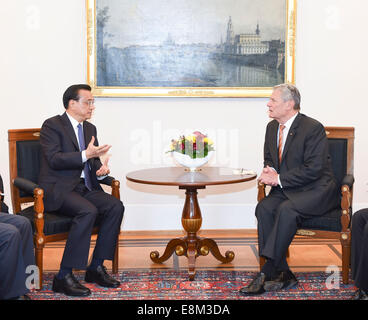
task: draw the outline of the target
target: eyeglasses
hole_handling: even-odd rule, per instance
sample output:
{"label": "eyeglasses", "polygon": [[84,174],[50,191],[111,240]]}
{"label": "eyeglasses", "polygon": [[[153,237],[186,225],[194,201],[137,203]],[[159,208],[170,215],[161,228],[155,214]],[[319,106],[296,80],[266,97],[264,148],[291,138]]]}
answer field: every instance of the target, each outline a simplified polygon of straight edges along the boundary
{"label": "eyeglasses", "polygon": [[82,99],[81,99],[77,100],[77,101],[87,105],[90,107],[93,106],[95,106],[95,101],[96,100],[92,99],[85,101]]}

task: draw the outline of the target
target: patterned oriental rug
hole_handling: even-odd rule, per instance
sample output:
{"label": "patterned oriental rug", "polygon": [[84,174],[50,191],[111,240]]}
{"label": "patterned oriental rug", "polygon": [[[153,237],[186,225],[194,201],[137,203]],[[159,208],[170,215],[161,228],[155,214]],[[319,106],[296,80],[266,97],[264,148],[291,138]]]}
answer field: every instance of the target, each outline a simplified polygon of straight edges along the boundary
{"label": "patterned oriental rug", "polygon": [[52,291],[52,282],[54,273],[44,273],[44,286],[42,290],[29,293],[30,298],[37,300],[347,300],[351,299],[356,289],[352,281],[347,285],[331,282],[331,275],[324,272],[315,272],[295,273],[299,282],[295,288],[276,292],[268,292],[258,296],[250,297],[241,296],[237,291],[253,279],[255,272],[232,271],[210,271],[198,270],[194,281],[189,281],[187,271],[149,270],[141,270],[137,271],[121,271],[115,277],[121,281],[120,287],[116,289],[103,288],[97,285],[84,282],[84,272],[75,273],[76,278],[84,285],[91,289],[92,294],[84,298],[69,297]]}

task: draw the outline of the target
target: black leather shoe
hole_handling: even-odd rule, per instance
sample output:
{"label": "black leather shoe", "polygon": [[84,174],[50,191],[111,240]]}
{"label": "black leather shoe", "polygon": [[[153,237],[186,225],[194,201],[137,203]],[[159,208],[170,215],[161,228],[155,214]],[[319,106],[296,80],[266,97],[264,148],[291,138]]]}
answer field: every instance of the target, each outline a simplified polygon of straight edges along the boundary
{"label": "black leather shoe", "polygon": [[66,295],[71,296],[89,296],[91,293],[90,289],[80,284],[77,279],[76,279],[72,273],[66,275],[63,279],[58,279],[55,275],[53,282],[52,289],[54,292],[63,293]]}
{"label": "black leather shoe", "polygon": [[297,285],[298,282],[294,274],[289,270],[280,273],[280,275],[274,279],[270,281],[266,281],[264,285],[265,292],[266,291],[277,291],[283,289],[290,289]]}
{"label": "black leather shoe", "polygon": [[242,295],[257,295],[261,294],[265,292],[264,288],[264,284],[266,279],[266,275],[263,273],[258,273],[256,276],[247,286],[240,289],[239,292]]}
{"label": "black leather shoe", "polygon": [[361,295],[360,300],[368,300],[368,295],[367,291],[361,290]]}
{"label": "black leather shoe", "polygon": [[368,294],[366,293],[367,292],[361,289],[358,289],[355,293],[352,299],[353,300],[368,300]]}
{"label": "black leather shoe", "polygon": [[111,277],[106,271],[106,267],[104,266],[98,266],[96,270],[91,269],[87,269],[85,276],[85,281],[89,283],[96,283],[101,286],[104,287],[115,288],[120,286],[120,282]]}

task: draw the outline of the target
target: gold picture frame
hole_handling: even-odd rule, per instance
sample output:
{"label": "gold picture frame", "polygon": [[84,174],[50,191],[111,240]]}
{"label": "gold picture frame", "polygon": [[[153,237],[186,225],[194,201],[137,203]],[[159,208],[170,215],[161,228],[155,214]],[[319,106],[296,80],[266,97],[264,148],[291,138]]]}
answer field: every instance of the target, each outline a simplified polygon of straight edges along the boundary
{"label": "gold picture frame", "polygon": [[[140,29],[148,30],[147,27],[141,27],[144,19],[153,26],[158,21],[152,22],[144,7],[139,8],[146,0],[86,0],[87,18],[87,82],[92,88],[94,96],[100,97],[235,97],[269,97],[273,86],[283,82],[295,84],[295,52],[296,30],[296,12],[297,0],[250,0],[258,4],[262,1],[270,4],[279,1],[285,10],[284,21],[279,24],[284,26],[284,40],[274,40],[262,41],[262,34],[259,30],[258,19],[256,33],[241,33],[245,30],[236,30],[230,14],[226,22],[227,28],[218,44],[195,43],[194,38],[191,44],[176,43],[168,33],[167,39],[158,44],[142,42],[137,38],[133,41],[129,32],[124,39],[124,29],[115,30],[112,28],[124,28],[124,24],[118,24],[116,5],[124,6],[124,17],[125,21],[131,17],[135,22],[139,22]],[[205,71],[186,71],[191,76],[182,76],[167,80],[165,76],[178,74],[178,70],[170,70],[167,74],[163,71],[161,59],[158,67],[153,68],[152,56],[156,57],[160,55],[161,50],[166,50],[165,54],[173,52],[179,56],[188,55],[188,52],[198,51],[198,55],[211,55],[211,65],[214,70],[208,71],[204,66]],[[138,71],[133,67],[141,68],[140,61],[147,64],[146,68],[152,69],[147,77],[149,81],[139,79],[143,70]],[[225,61],[224,65],[232,71],[228,73],[235,76],[226,78],[222,84],[223,73],[229,71],[224,67],[220,70],[218,61]],[[249,74],[256,75],[259,84],[247,85],[245,81]],[[115,43],[107,44],[101,42],[102,37],[116,38]],[[115,19],[115,24],[111,23],[110,30],[106,30],[107,22],[111,17]],[[182,0],[190,9],[196,0]],[[229,6],[235,2],[244,0],[222,0],[221,4],[229,2]],[[143,52],[148,52],[149,56],[143,58]],[[138,58],[133,56],[132,52],[140,54]],[[196,62],[192,63],[193,69],[198,67]],[[273,16],[272,10],[268,10],[269,17]],[[198,72],[204,72],[203,80],[200,76]],[[267,74],[278,74],[273,78]],[[147,12],[152,12],[152,8],[147,8]],[[247,53],[248,48],[255,52]],[[174,67],[180,64],[174,61]],[[132,77],[126,80],[125,75]],[[119,43],[127,43],[121,47]],[[254,20],[260,16],[251,18]],[[262,66],[263,61],[267,62]],[[273,80],[264,80],[269,78]]]}

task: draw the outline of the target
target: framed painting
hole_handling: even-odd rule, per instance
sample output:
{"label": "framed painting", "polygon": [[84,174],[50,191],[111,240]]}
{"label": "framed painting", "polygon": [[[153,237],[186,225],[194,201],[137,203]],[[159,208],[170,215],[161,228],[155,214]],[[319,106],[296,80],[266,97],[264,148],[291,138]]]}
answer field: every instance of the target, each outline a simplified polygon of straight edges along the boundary
{"label": "framed painting", "polygon": [[266,97],[270,95],[273,86],[284,82],[295,83],[296,0],[126,0],[87,0],[87,80],[96,96],[145,97]]}

